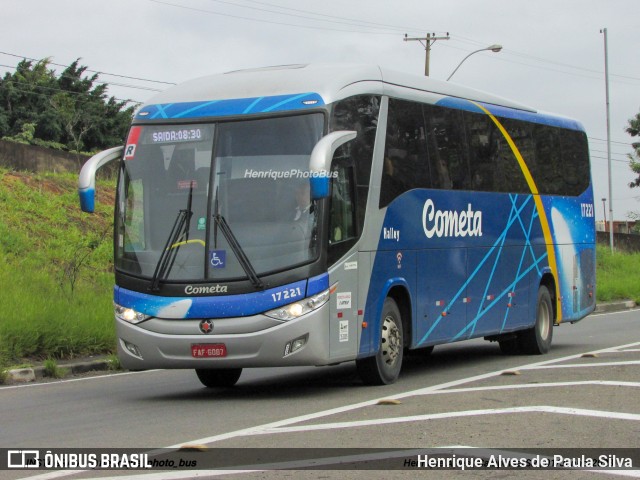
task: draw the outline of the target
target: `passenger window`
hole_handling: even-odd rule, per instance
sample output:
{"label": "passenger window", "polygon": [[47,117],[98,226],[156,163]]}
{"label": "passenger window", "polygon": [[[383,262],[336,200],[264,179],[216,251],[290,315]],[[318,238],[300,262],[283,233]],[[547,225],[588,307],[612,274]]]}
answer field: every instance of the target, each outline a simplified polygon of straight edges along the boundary
{"label": "passenger window", "polygon": [[125,183],[127,191],[126,199],[126,205],[124,209],[125,215],[124,223],[125,227],[124,232],[124,252],[145,250],[144,221],[145,221],[143,208],[144,186],[142,179],[132,180],[128,178]]}
{"label": "passenger window", "polygon": [[[482,191],[524,193],[528,193],[530,190],[521,167],[508,142],[490,117],[485,114],[463,112],[469,145],[471,181],[470,189]],[[528,146],[526,124],[519,122],[519,127],[510,132],[513,140],[519,146],[521,155],[526,158],[529,151],[524,147]]]}
{"label": "passenger window", "polygon": [[352,162],[355,170],[355,184],[356,192],[355,199],[357,203],[356,216],[358,226],[357,230],[361,232],[364,224],[366,205],[369,189],[372,159],[380,105],[380,97],[376,96],[363,95],[345,98],[336,103],[332,112],[329,131],[352,130],[357,132],[357,137],[339,148],[336,152],[334,158]]}
{"label": "passenger window", "polygon": [[433,183],[435,188],[446,189],[467,190],[471,188],[471,176],[469,170],[469,164],[467,143],[461,111],[434,106],[424,105],[427,126],[429,155],[434,173]]}
{"label": "passenger window", "polygon": [[353,196],[353,180],[352,175],[353,169],[339,164],[332,169],[333,173],[330,202],[330,218],[329,243],[332,244],[348,241],[357,237],[355,217],[355,204]]}
{"label": "passenger window", "polygon": [[401,194],[411,189],[430,187],[431,183],[427,153],[425,123],[421,104],[394,99],[390,99],[386,138],[379,207],[383,208]]}

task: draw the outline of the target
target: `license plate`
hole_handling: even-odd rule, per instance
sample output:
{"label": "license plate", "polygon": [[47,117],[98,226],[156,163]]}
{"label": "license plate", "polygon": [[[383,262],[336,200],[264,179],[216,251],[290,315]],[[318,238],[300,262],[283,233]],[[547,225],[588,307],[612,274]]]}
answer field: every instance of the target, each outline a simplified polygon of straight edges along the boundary
{"label": "license plate", "polygon": [[225,344],[191,344],[192,357],[197,358],[219,358],[227,356],[227,350]]}

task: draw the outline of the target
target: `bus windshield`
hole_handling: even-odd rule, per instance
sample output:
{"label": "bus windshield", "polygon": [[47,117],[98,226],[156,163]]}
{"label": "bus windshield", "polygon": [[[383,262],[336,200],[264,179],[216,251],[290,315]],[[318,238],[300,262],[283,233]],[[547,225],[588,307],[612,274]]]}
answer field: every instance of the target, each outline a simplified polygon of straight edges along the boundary
{"label": "bus windshield", "polygon": [[324,118],[322,113],[236,122],[166,125],[134,125],[129,134],[119,181],[117,210],[116,267],[121,272],[140,277],[153,278],[155,284],[161,281],[230,281],[255,277],[313,261],[319,254],[317,240],[318,206],[310,198],[308,167],[311,151],[323,134]]}

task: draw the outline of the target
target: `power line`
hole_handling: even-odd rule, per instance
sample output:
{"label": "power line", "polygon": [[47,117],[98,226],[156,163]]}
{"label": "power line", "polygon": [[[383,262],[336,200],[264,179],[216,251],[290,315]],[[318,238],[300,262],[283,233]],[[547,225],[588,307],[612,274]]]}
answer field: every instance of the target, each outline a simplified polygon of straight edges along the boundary
{"label": "power line", "polygon": [[[334,19],[332,20],[312,17],[308,15],[312,15],[321,16],[318,14],[302,10],[294,9],[286,9],[292,11],[304,13],[307,15],[302,15],[294,13],[280,12],[268,9],[241,5],[230,1],[220,0],[209,0],[209,1],[246,9],[286,16],[308,20],[325,22],[340,25],[344,25],[368,28],[384,26],[387,29],[395,29],[399,32],[399,27],[387,26],[372,22],[366,22],[353,19],[349,19],[335,16],[330,16],[320,15]],[[276,6],[270,4],[266,4],[261,2],[252,2],[255,3],[274,7]],[[283,7],[276,7],[277,8],[285,8]]]}
{"label": "power line", "polygon": [[159,0],[148,0],[148,1],[159,4],[181,9],[214,15],[262,23],[272,24],[276,25],[318,30],[342,32],[343,33],[355,33],[379,35],[397,35],[397,32],[383,32],[355,30],[349,30],[326,27],[288,23],[247,17],[225,13],[217,12],[205,9],[175,4]]}
{"label": "power line", "polygon": [[[176,83],[163,81],[130,76],[88,69],[85,69],[86,72],[94,73],[100,75],[106,75],[123,78],[154,83],[158,83],[170,85],[176,85]],[[39,62],[43,59],[38,59],[32,58],[22,55],[0,51],[0,54],[22,59],[27,60]],[[62,67],[67,68],[71,65],[66,65],[53,62],[49,61],[48,64]]]}
{"label": "power line", "polygon": [[[594,149],[589,150],[592,152],[603,153],[607,153],[607,151]],[[612,155],[625,156],[628,154],[624,153],[611,152]]]}
{"label": "power line", "polygon": [[[119,86],[119,87],[156,92],[160,92],[163,90],[143,86],[127,84],[115,82],[108,82],[97,79],[94,81],[99,84],[110,86]],[[58,78],[65,78],[74,79],[79,78],[68,75],[65,75],[61,73]],[[17,69],[17,66],[4,65],[0,65],[0,66],[13,69]],[[121,75],[119,77],[126,78],[136,78],[134,77],[129,77]],[[39,61],[34,59],[28,59],[30,60]],[[19,57],[23,58],[27,59],[27,57]],[[54,65],[59,65],[58,63]],[[89,71],[88,69],[84,71]]]}
{"label": "power line", "polygon": [[[626,146],[628,147],[632,147],[631,142],[627,142],[615,141],[612,140],[611,143],[613,143]],[[604,139],[593,137],[588,136],[587,138],[590,140],[594,140],[598,141],[607,142],[607,141],[608,140]]]}
{"label": "power line", "polygon": [[[602,76],[604,72],[597,70],[579,66],[569,64],[565,62],[559,62],[545,59],[531,55],[508,50],[510,51],[507,52],[513,55],[532,59],[541,62],[543,62],[574,69],[596,74]],[[640,77],[635,77],[626,75],[614,74],[610,74],[610,76],[633,80],[640,81]]]}
{"label": "power line", "polygon": [[[281,6],[265,2],[253,0],[244,0],[248,3],[256,4],[293,12],[336,20],[331,23],[344,24],[349,24],[359,26],[364,26],[369,28],[374,27],[381,27],[387,29],[392,29],[401,32],[411,31],[416,32],[425,30],[424,27],[419,28],[386,24],[351,18],[325,14],[294,8]],[[298,17],[312,20],[329,21],[311,17],[292,14],[270,10],[253,8],[254,9],[278,14]],[[215,2],[229,4],[243,8],[252,8],[247,6],[228,1],[220,0],[208,0]]]}
{"label": "power line", "polygon": [[[591,79],[592,80],[601,80],[604,73],[594,70],[584,69],[589,73],[574,72],[540,65],[536,65],[506,58],[503,55],[492,57],[499,61],[517,65],[525,66],[531,68],[538,69],[542,69],[554,72]],[[640,78],[636,79],[633,77],[626,77],[619,75],[609,74],[612,76],[620,77],[623,79],[614,79],[610,81],[620,84],[635,86],[636,84],[629,81],[625,81],[625,79],[630,79],[640,81]],[[556,65],[560,65],[570,69],[575,67],[571,65],[552,61],[546,61],[549,63]],[[444,47],[451,48],[459,50],[468,51],[468,50],[449,45],[443,44]],[[510,54],[514,51],[506,49],[502,50],[507,54]],[[600,76],[596,76],[597,73]]]}
{"label": "power line", "polygon": [[[584,67],[570,64],[569,63],[551,60],[521,52],[507,48],[505,48],[502,54],[517,56],[534,60],[538,62],[547,63],[568,68],[584,71],[584,72],[596,74],[600,77],[604,76],[604,71]],[[465,43],[484,46],[489,44],[491,42],[483,42],[471,39],[457,34],[452,40]],[[640,81],[640,77],[610,73],[610,76],[628,80]],[[450,48],[455,48],[453,45],[445,45]],[[532,65],[524,63],[518,63],[524,65],[532,66]],[[510,61],[503,58],[499,58],[503,61]],[[594,77],[586,77],[590,79]]]}
{"label": "power line", "polygon": [[[29,86],[34,88],[55,91],[76,95],[82,95],[89,96],[89,94],[85,92],[77,92],[53,87],[49,87],[41,85],[37,85],[31,84],[27,82],[22,82],[14,80],[11,80],[10,83],[15,83]],[[21,88],[16,88],[14,85],[13,90],[23,93],[36,95],[40,95],[44,92],[40,92],[31,90],[25,90]],[[127,103],[141,104],[144,102],[140,102],[130,99],[122,99],[115,97],[111,97],[116,100]]]}
{"label": "power line", "polygon": [[[619,160],[615,158],[612,158],[611,160],[612,162],[623,163],[627,166],[629,166],[629,160]],[[597,158],[599,160],[608,160],[608,158],[606,157],[601,157],[597,155],[592,155],[589,157],[593,158]]]}

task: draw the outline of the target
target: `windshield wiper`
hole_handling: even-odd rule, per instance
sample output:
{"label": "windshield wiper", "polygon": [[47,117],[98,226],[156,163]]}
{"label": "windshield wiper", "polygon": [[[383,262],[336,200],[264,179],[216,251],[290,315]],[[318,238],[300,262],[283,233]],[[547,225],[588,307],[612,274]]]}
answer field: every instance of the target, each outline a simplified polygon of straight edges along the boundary
{"label": "windshield wiper", "polygon": [[183,243],[188,241],[190,226],[190,221],[193,214],[192,208],[193,186],[193,181],[191,181],[186,209],[179,210],[173,226],[164,248],[157,263],[150,287],[150,291],[159,291],[159,282],[167,277],[172,268],[176,258],[178,250]]}
{"label": "windshield wiper", "polygon": [[218,226],[235,254],[241,266],[256,289],[263,289],[264,285],[258,276],[255,270],[225,219],[221,214],[215,213],[213,216],[216,228]]}

